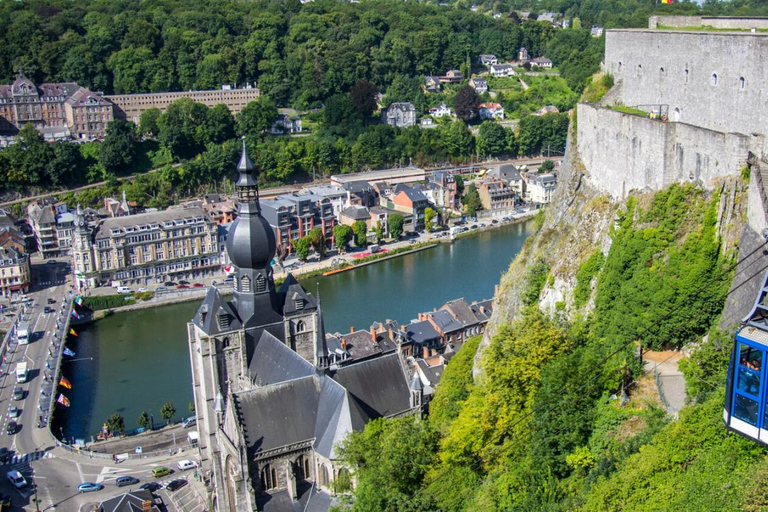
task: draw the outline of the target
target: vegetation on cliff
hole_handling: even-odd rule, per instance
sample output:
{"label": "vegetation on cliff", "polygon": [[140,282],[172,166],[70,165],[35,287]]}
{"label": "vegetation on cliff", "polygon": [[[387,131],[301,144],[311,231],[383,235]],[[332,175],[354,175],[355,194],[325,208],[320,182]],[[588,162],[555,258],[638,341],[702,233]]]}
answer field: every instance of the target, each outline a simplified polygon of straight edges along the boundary
{"label": "vegetation on cliff", "polygon": [[[447,511],[476,510],[733,510],[743,507],[759,510],[762,502],[751,491],[767,480],[763,449],[724,431],[721,418],[724,372],[731,335],[714,330],[729,287],[732,250],[721,250],[717,213],[724,196],[717,192],[706,194],[692,185],[674,185],[651,196],[630,197],[610,228],[612,242],[606,254],[594,248],[574,271],[577,283],[567,302],[581,314],[545,314],[535,300],[550,283],[554,254],[533,260],[525,279],[519,283],[522,309],[516,320],[496,326],[482,357],[483,376],[472,381],[470,362],[475,344],[468,344],[449,364],[436,393],[431,417],[422,422],[420,441],[400,444],[403,450],[415,449],[431,467],[408,473],[419,481],[397,489],[424,510]],[[700,347],[680,365],[686,376],[691,404],[672,424],[660,404],[653,379],[644,375],[636,356],[638,342],[649,348],[679,347],[697,341]],[[379,499],[374,507],[365,495],[372,488],[365,469],[353,458],[347,458],[360,483],[352,505],[354,510],[398,510],[391,500]],[[360,441],[353,436],[345,447],[352,454]],[[536,237],[552,237],[554,228],[545,226]],[[594,307],[586,311],[580,308],[592,298]]]}

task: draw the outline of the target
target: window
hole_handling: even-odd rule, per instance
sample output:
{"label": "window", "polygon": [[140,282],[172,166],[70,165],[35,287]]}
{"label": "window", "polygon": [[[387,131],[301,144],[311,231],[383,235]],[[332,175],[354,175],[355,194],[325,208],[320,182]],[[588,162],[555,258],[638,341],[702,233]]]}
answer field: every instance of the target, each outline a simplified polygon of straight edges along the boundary
{"label": "window", "polygon": [[299,333],[303,332],[307,329],[306,328],[305,322],[300,320],[300,321],[297,322],[296,327],[296,332]]}
{"label": "window", "polygon": [[261,274],[259,274],[256,279],[256,291],[258,292],[262,292],[266,291],[267,285],[265,277]]}
{"label": "window", "polygon": [[295,467],[297,480],[306,480],[311,478],[309,459],[306,454],[302,454],[296,461]]}
{"label": "window", "polygon": [[719,76],[716,74],[718,73],[713,73],[711,77],[711,85],[714,86],[718,86],[719,82]]}
{"label": "window", "polygon": [[261,473],[261,479],[264,492],[278,487],[277,473],[275,469],[271,464],[267,464],[262,468]]}
{"label": "window", "polygon": [[739,361],[736,370],[736,380],[734,392],[733,416],[751,424],[757,426],[759,405],[758,398],[760,394],[763,351],[740,342],[739,347]]}
{"label": "window", "polygon": [[240,291],[243,292],[250,292],[251,290],[251,281],[249,277],[247,276],[243,276],[240,281]]}

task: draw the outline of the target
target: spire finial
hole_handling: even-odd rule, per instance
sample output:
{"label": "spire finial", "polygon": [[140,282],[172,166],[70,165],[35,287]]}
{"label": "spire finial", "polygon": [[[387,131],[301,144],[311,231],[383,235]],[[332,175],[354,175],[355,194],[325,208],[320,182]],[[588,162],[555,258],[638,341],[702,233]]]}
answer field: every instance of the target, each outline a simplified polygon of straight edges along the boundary
{"label": "spire finial", "polygon": [[245,171],[249,173],[253,170],[253,164],[249,157],[247,153],[246,142],[245,135],[242,138],[242,149],[241,156],[240,160],[238,164],[238,169],[241,173]]}

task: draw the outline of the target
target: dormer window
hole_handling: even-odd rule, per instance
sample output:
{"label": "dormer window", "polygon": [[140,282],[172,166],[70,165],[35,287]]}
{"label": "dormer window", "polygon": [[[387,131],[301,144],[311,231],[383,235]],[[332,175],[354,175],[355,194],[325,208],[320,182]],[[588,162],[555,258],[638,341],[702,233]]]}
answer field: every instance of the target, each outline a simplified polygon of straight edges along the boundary
{"label": "dormer window", "polygon": [[224,329],[229,328],[231,320],[230,315],[226,313],[219,313],[217,317],[218,325],[219,329]]}
{"label": "dormer window", "polygon": [[243,292],[250,292],[251,290],[251,279],[247,276],[243,276],[240,281],[240,291]]}
{"label": "dormer window", "polygon": [[298,298],[294,300],[295,309],[297,310],[301,310],[304,309],[304,299],[302,298]]}
{"label": "dormer window", "polygon": [[259,274],[256,279],[256,291],[258,292],[262,292],[266,291],[267,285],[265,277],[261,274]]}

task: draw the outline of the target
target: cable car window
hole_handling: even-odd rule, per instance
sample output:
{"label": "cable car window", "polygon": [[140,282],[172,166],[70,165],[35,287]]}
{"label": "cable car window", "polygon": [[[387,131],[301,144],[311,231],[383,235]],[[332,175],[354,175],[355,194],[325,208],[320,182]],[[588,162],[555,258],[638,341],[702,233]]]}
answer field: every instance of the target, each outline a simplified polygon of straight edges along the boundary
{"label": "cable car window", "polygon": [[733,416],[739,419],[747,422],[753,425],[757,424],[758,405],[756,401],[738,394],[736,394],[735,397],[733,411]]}
{"label": "cable car window", "polygon": [[759,394],[760,384],[760,375],[756,371],[741,367],[738,368],[738,379],[737,388],[738,390],[755,396]]}
{"label": "cable car window", "polygon": [[762,366],[762,359],[763,351],[756,349],[744,344],[741,344],[740,349],[740,365],[759,372]]}

